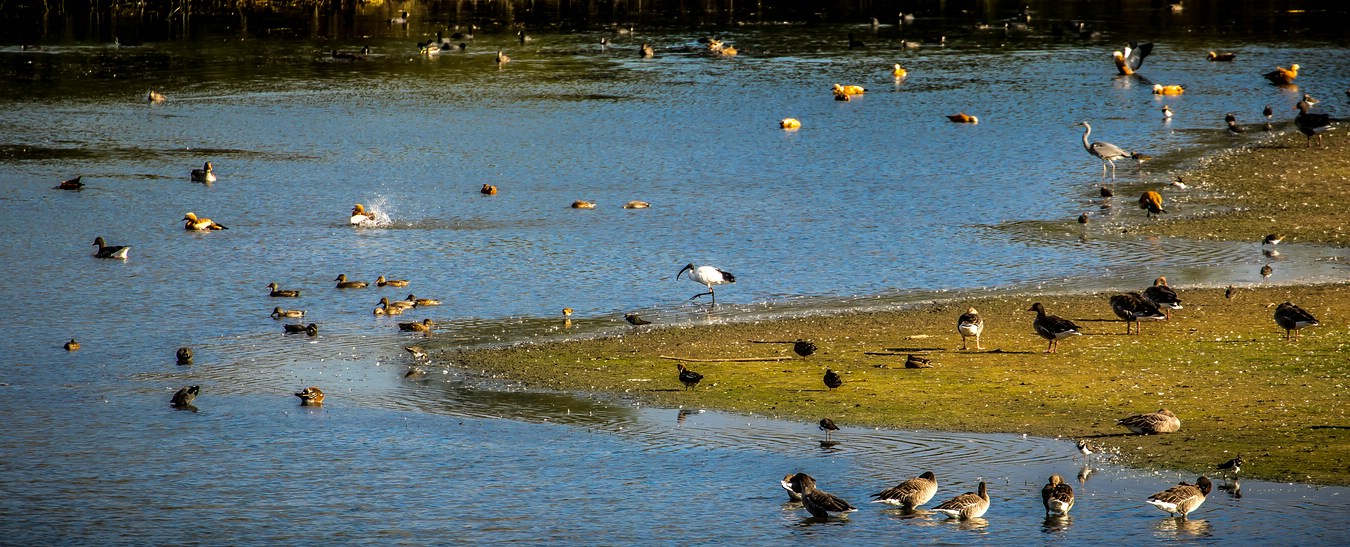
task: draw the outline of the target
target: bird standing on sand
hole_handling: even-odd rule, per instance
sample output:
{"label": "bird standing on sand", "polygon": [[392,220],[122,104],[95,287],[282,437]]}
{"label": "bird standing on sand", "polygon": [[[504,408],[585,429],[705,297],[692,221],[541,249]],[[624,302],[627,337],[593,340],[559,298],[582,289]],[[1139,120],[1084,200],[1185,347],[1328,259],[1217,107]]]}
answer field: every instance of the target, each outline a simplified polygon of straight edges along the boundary
{"label": "bird standing on sand", "polygon": [[938,486],[934,472],[928,471],[916,477],[906,480],[891,488],[872,495],[874,503],[881,503],[896,506],[908,511],[912,511],[917,507],[926,503],[932,499],[936,493]]}
{"label": "bird standing on sand", "polygon": [[1179,430],[1182,424],[1178,417],[1169,410],[1164,408],[1156,412],[1131,416],[1118,420],[1117,424],[1125,427],[1135,434],[1152,434],[1173,433]]}
{"label": "bird standing on sand", "polygon": [[1132,323],[1135,327],[1135,334],[1141,334],[1139,321],[1143,319],[1158,320],[1165,319],[1165,314],[1155,305],[1137,292],[1113,295],[1110,299],[1110,304],[1114,313],[1127,323],[1127,336],[1130,332]]}
{"label": "bird standing on sand", "polygon": [[831,432],[840,430],[839,428],[833,420],[829,418],[822,418],[818,424],[819,429],[826,432],[827,437],[826,442],[830,441]]}
{"label": "bird standing on sand", "polygon": [[978,487],[978,492],[967,492],[949,500],[933,508],[935,512],[941,513],[950,518],[956,518],[962,520],[968,520],[981,517],[989,509],[990,503],[986,483],[981,481]]}
{"label": "bird standing on sand", "polygon": [[1099,141],[1089,142],[1092,127],[1086,120],[1077,124],[1085,127],[1085,132],[1082,136],[1082,143],[1085,150],[1090,154],[1102,160],[1102,175],[1105,179],[1107,164],[1111,165],[1111,179],[1114,180],[1115,174],[1115,160],[1131,158],[1139,160],[1139,155],[1125,150],[1113,144]]}
{"label": "bird standing on sand", "polygon": [[715,305],[715,292],[712,286],[731,283],[734,284],[736,280],[735,276],[729,272],[725,272],[711,266],[696,266],[691,263],[685,266],[677,275],[677,281],[685,271],[689,272],[689,279],[694,282],[704,285],[708,288],[707,292],[694,295],[690,300],[696,299],[704,295],[711,295],[712,305]]}
{"label": "bird standing on sand", "polygon": [[1294,341],[1298,341],[1298,333],[1300,329],[1320,324],[1317,319],[1308,312],[1298,306],[1287,301],[1278,306],[1274,314],[1274,320],[1280,327],[1286,330],[1286,340],[1290,340],[1291,334]]}
{"label": "bird standing on sand", "polygon": [[1074,494],[1072,489],[1069,485],[1064,483],[1061,476],[1055,474],[1050,476],[1048,482],[1041,490],[1041,495],[1047,516],[1052,515],[1067,515],[1074,503]]}
{"label": "bird standing on sand", "polygon": [[1229,285],[1226,289],[1224,294],[1225,298],[1230,300],[1236,296],[1237,290],[1235,286]]}
{"label": "bird standing on sand", "polygon": [[1331,129],[1330,124],[1331,124],[1330,115],[1322,113],[1308,113],[1311,106],[1307,101],[1300,101],[1294,108],[1300,111],[1295,118],[1295,125],[1307,138],[1307,147],[1311,147],[1311,143],[1312,137],[1316,136],[1320,145],[1325,147],[1321,134]]}
{"label": "bird standing on sand", "polygon": [[813,478],[803,473],[798,473],[789,480],[794,490],[800,492],[804,508],[815,518],[824,519],[834,516],[844,516],[848,513],[857,511],[856,507],[839,497],[816,488],[816,484]]}
{"label": "bird standing on sand", "polygon": [[1153,45],[1152,43],[1139,44],[1136,42],[1131,42],[1121,51],[1117,51],[1113,52],[1113,59],[1118,71],[1122,75],[1132,75],[1141,67],[1144,60],[1151,52]]}
{"label": "bird standing on sand", "polygon": [[699,384],[704,377],[702,374],[688,369],[683,363],[677,363],[678,375],[679,381],[684,385],[686,390],[692,389]]}
{"label": "bird standing on sand", "polygon": [[823,377],[823,382],[829,390],[833,390],[841,386],[843,382],[842,378],[838,373],[827,368],[827,369]]}
{"label": "bird standing on sand", "polygon": [[318,387],[310,386],[294,394],[300,399],[301,406],[314,406],[321,405],[324,400],[324,393]]}
{"label": "bird standing on sand", "polygon": [[1194,486],[1183,482],[1164,491],[1154,494],[1147,499],[1148,503],[1172,515],[1179,514],[1182,519],[1186,519],[1189,513],[1197,509],[1201,506],[1212,489],[1212,482],[1205,476],[1200,476]]}
{"label": "bird standing on sand", "polygon": [[1143,291],[1143,297],[1163,311],[1166,316],[1166,319],[1170,320],[1170,310],[1177,309],[1182,309],[1182,304],[1181,300],[1177,294],[1168,284],[1165,276],[1160,276],[1154,280],[1154,284]]}
{"label": "bird standing on sand", "polygon": [[1037,334],[1049,341],[1046,353],[1057,353],[1057,341],[1062,338],[1081,335],[1078,331],[1079,327],[1069,320],[1053,315],[1048,315],[1041,303],[1036,302],[1027,311],[1037,312],[1037,316],[1033,323],[1033,327]]}
{"label": "bird standing on sand", "polygon": [[1264,77],[1273,84],[1278,85],[1287,85],[1292,84],[1293,80],[1297,77],[1300,66],[1297,64],[1292,64],[1289,69],[1277,66],[1275,70],[1265,74]]}
{"label": "bird standing on sand", "polygon": [[624,320],[630,324],[630,325],[639,326],[651,324],[651,322],[640,317],[636,314],[632,313],[624,314]]}
{"label": "bird standing on sand", "polygon": [[1138,202],[1140,208],[1146,210],[1146,218],[1153,218],[1163,213],[1167,212],[1162,208],[1163,200],[1160,194],[1155,191],[1146,191],[1141,196]]}

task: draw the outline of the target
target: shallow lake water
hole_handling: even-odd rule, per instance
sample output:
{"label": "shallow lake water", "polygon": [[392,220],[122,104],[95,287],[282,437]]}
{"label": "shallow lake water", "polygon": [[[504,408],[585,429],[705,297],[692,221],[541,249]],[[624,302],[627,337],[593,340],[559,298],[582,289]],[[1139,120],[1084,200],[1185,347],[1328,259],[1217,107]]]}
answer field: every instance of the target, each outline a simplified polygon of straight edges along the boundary
{"label": "shallow lake water", "polygon": [[[480,34],[467,51],[423,58],[414,47],[436,27],[379,28],[360,38],[247,40],[209,35],[133,48],[71,41],[32,52],[0,46],[0,239],[9,335],[0,341],[0,415],[13,424],[0,441],[0,533],[4,543],[271,543],[305,541],[420,543],[523,540],[592,543],[914,539],[926,543],[1185,540],[1308,544],[1341,542],[1347,508],[1346,489],[1241,481],[1242,498],[1218,489],[1194,519],[1178,523],[1141,500],[1188,476],[1095,463],[1069,521],[1046,522],[1036,494],[1049,474],[1080,475],[1068,440],[848,429],[837,450],[821,450],[815,426],[708,412],[637,408],[568,395],[535,393],[450,368],[410,381],[397,322],[433,318],[439,339],[474,345],[617,332],[628,310],[665,324],[707,320],[694,283],[673,278],[686,262],[715,265],[737,274],[738,283],[720,288],[715,321],[918,302],[960,291],[1140,289],[1162,273],[1180,290],[1345,278],[1347,251],[1286,242],[1275,259],[1263,255],[1257,234],[1246,244],[1135,237],[1127,230],[1145,221],[1132,196],[1160,189],[1173,215],[1216,188],[1175,189],[1166,182],[1215,151],[1263,143],[1262,131],[1237,140],[1222,131],[1225,111],[1258,128],[1263,104],[1276,106],[1275,129],[1291,131],[1292,106],[1304,92],[1323,98],[1322,109],[1343,112],[1350,41],[1177,30],[1164,21],[1141,37],[1109,32],[1099,41],[969,30],[942,47],[898,48],[925,30],[887,25],[747,26],[720,33],[742,50],[734,60],[699,53],[699,32],[666,28],[598,43],[604,32],[539,33],[522,48],[511,33]],[[942,500],[988,480],[995,505],[983,522],[959,524],[866,506],[846,522],[813,523],[776,486],[786,472],[809,471],[824,488],[863,506],[868,495],[930,468],[940,476]],[[1081,120],[1093,123],[1094,137],[1155,156],[1140,166],[1120,161],[1113,207],[1102,208],[1100,163],[1081,148]],[[1117,77],[1108,54],[1133,38],[1159,43],[1138,77]],[[267,312],[275,306],[306,309],[320,336],[287,336]],[[444,301],[394,319],[371,315],[376,301],[410,294]],[[370,282],[378,275],[412,280],[409,288],[334,289],[337,274]],[[1259,74],[1294,61],[1304,66],[1296,88],[1270,87]],[[126,262],[91,258],[95,236],[133,247]],[[185,233],[179,220],[189,210],[230,227],[225,232]],[[290,393],[311,384],[330,393],[325,408],[301,409]],[[167,407],[174,389],[202,385],[197,413]],[[831,100],[832,82],[865,85],[869,93],[848,103]],[[211,160],[221,180],[209,186],[188,182],[188,170]],[[380,213],[373,228],[347,225],[354,202]],[[1161,100],[1147,91],[1153,82],[1188,85],[1186,95]],[[1215,47],[1241,51],[1237,64],[1206,63],[1202,55]],[[298,300],[267,297],[270,282],[304,292]],[[87,187],[78,193],[53,190],[55,183],[81,174]],[[366,62],[338,61],[328,53],[373,49]],[[196,350],[195,365],[177,366],[172,353],[182,345]],[[977,113],[979,125],[949,124],[943,114]],[[576,309],[574,331],[559,330],[562,307]],[[785,133],[776,123],[788,115],[802,120],[802,130]],[[871,42],[863,51],[845,47],[848,31]],[[654,60],[635,55],[643,40],[659,47]],[[152,87],[169,95],[162,105],[142,100]],[[1072,220],[1085,209],[1095,216],[1085,232]],[[1266,282],[1255,272],[1272,260],[1278,273]],[[888,71],[898,61],[911,73],[898,83]],[[491,62],[499,47],[514,57],[505,67]],[[85,348],[69,354],[59,346],[74,336]],[[1178,113],[1168,124],[1157,113],[1164,102]],[[652,203],[649,209],[620,209],[634,198]],[[578,198],[598,202],[594,210],[571,209]]]}

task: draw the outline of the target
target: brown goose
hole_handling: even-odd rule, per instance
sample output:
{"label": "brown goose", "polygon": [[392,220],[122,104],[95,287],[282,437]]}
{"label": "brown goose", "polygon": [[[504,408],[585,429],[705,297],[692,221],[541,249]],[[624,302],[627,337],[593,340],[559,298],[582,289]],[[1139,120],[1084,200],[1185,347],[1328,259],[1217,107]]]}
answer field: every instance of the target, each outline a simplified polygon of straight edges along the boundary
{"label": "brown goose", "polygon": [[843,382],[842,377],[837,372],[827,369],[823,377],[823,381],[829,390],[833,390],[841,386]]}
{"label": "brown goose", "polygon": [[199,394],[200,390],[200,386],[188,386],[180,389],[171,397],[171,405],[176,408],[191,408],[194,401]]}
{"label": "brown goose", "polygon": [[420,322],[402,322],[398,323],[399,328],[401,331],[414,332],[431,332],[434,328],[434,323],[429,317]]}
{"label": "brown goose", "polygon": [[316,336],[318,331],[317,324],[311,323],[307,325],[295,324],[287,324],[283,326],[285,334],[306,334],[310,336]]}
{"label": "brown goose", "polygon": [[325,395],[318,387],[310,386],[294,394],[300,398],[300,402],[301,406],[317,406],[323,403]]}
{"label": "brown goose", "polygon": [[195,169],[191,170],[190,175],[191,181],[209,183],[215,182],[217,178],[213,171],[213,166],[211,162],[206,161],[201,169]]}
{"label": "brown goose", "polygon": [[1177,309],[1182,309],[1182,302],[1177,294],[1168,284],[1165,276],[1160,276],[1154,280],[1153,286],[1146,288],[1143,292],[1143,297],[1155,305],[1162,310],[1168,320],[1170,320],[1170,310]]}
{"label": "brown goose", "polygon": [[848,513],[858,510],[848,502],[832,494],[817,489],[813,478],[803,473],[798,473],[789,480],[795,490],[801,493],[802,503],[806,510],[815,518],[826,519],[832,516],[844,517]]}
{"label": "brown goose", "polygon": [[[794,489],[795,487],[791,481],[795,474],[787,474],[780,482],[780,486],[788,493],[789,501],[796,502],[801,502],[802,500],[800,491]],[[809,478],[809,474],[805,476]]]}
{"label": "brown goose", "polygon": [[933,368],[933,366],[930,359],[918,356],[913,354],[908,354],[904,367],[910,369]]}
{"label": "brown goose", "polygon": [[1298,341],[1298,331],[1303,328],[1313,326],[1318,326],[1319,322],[1308,312],[1290,302],[1286,302],[1279,305],[1274,314],[1274,320],[1280,327],[1286,330],[1286,340],[1290,339],[1291,333],[1294,341]]}
{"label": "brown goose", "polygon": [[107,245],[103,237],[99,236],[94,241],[93,245],[99,247],[94,255],[96,258],[109,259],[127,259],[130,246]]}
{"label": "brown goose", "polygon": [[340,274],[334,281],[337,283],[335,287],[341,289],[358,288],[366,288],[369,284],[363,281],[348,281],[345,274]]}
{"label": "brown goose", "polygon": [[943,514],[950,518],[957,518],[963,520],[967,520],[981,517],[989,509],[990,503],[986,483],[981,481],[978,487],[978,493],[968,491],[937,506],[932,510]]}
{"label": "brown goose", "polygon": [[930,501],[936,493],[938,486],[934,472],[928,471],[914,478],[906,480],[891,488],[872,495],[874,503],[882,503],[900,507],[905,510],[911,510]]}
{"label": "brown goose", "polygon": [[682,363],[677,363],[678,375],[679,381],[685,386],[686,390],[692,389],[700,383],[704,376],[697,372],[690,370]]}
{"label": "brown goose", "polygon": [[1081,335],[1078,331],[1079,327],[1071,321],[1046,313],[1041,303],[1037,302],[1033,304],[1031,308],[1027,310],[1036,312],[1037,316],[1033,323],[1033,327],[1037,334],[1050,341],[1046,353],[1057,353],[1057,341],[1062,338]]}
{"label": "brown goose", "polygon": [[967,350],[967,337],[976,337],[977,349],[983,349],[980,338],[985,322],[974,307],[968,307],[967,311],[958,318],[957,329],[962,338],[962,350]]}
{"label": "brown goose", "polygon": [[1159,320],[1165,319],[1165,314],[1155,305],[1138,292],[1113,295],[1110,299],[1110,304],[1115,314],[1127,323],[1127,336],[1131,331],[1131,324],[1135,324],[1135,333],[1140,334],[1139,323],[1140,319]]}
{"label": "brown goose", "polygon": [[270,291],[269,297],[300,297],[300,290],[281,290],[276,283],[270,283],[267,287]]}
{"label": "brown goose", "polygon": [[1311,105],[1305,101],[1301,101],[1294,107],[1301,112],[1295,116],[1295,125],[1307,138],[1307,147],[1311,147],[1311,140],[1313,136],[1317,137],[1320,145],[1324,145],[1320,134],[1330,129],[1331,120],[1329,115],[1324,113],[1310,114],[1308,111]]}
{"label": "brown goose", "polygon": [[1194,486],[1183,482],[1164,491],[1154,494],[1147,499],[1148,503],[1172,515],[1179,514],[1181,518],[1185,519],[1189,513],[1199,508],[1204,502],[1212,487],[1211,481],[1205,476],[1200,476]]}
{"label": "brown goose", "polygon": [[1054,474],[1049,477],[1049,482],[1041,489],[1041,495],[1047,515],[1067,515],[1074,503],[1074,494],[1072,489],[1069,485],[1064,483],[1061,476]]}
{"label": "brown goose", "polygon": [[1178,417],[1169,410],[1165,408],[1153,413],[1136,415],[1118,420],[1117,424],[1125,427],[1135,434],[1150,434],[1173,433],[1179,430],[1182,424]]}

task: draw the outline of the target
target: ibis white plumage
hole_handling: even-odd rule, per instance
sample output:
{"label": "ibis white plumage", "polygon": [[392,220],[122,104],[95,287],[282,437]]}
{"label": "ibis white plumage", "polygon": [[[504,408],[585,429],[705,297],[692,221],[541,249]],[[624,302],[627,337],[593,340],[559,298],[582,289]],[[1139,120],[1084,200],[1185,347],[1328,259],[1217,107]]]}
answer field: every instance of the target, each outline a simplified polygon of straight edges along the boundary
{"label": "ibis white plumage", "polygon": [[705,286],[709,289],[707,292],[697,294],[690,298],[690,300],[696,299],[704,295],[710,295],[712,298],[712,304],[715,305],[715,294],[713,286],[722,284],[735,283],[735,276],[729,272],[725,272],[711,266],[696,266],[691,263],[683,268],[677,275],[677,280],[686,271],[688,271],[690,280]]}

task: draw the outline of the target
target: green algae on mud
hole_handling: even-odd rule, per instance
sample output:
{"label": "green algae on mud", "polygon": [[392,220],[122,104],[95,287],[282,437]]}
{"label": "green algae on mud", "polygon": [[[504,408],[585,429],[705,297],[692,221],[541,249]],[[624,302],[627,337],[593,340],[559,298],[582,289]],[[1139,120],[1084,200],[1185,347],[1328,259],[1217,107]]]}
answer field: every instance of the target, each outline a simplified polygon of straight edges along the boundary
{"label": "green algae on mud", "polygon": [[[1177,289],[1186,305],[1169,321],[1145,322],[1142,335],[1128,335],[1107,304],[1110,293],[1079,295],[1037,294],[949,301],[905,309],[742,323],[643,328],[615,337],[439,353],[459,366],[517,380],[532,388],[586,393],[670,407],[698,407],[806,421],[829,417],[842,424],[903,429],[1023,433],[1051,437],[1092,438],[1133,465],[1216,473],[1214,466],[1238,454],[1245,456],[1244,475],[1263,479],[1350,485],[1350,405],[1344,404],[1350,332],[1338,311],[1350,306],[1350,292],[1344,284],[1307,287],[1262,287],[1225,298],[1223,289]],[[1043,353],[1047,343],[1032,332],[1030,303],[1042,301],[1049,312],[1078,322],[1086,335],[1061,341],[1058,354]],[[1166,407],[1182,418],[1182,429],[1173,435],[1133,436],[1114,421]],[[1283,340],[1284,332],[1273,321],[1273,303],[1292,300],[1318,317],[1323,326],[1306,329],[1298,342]],[[954,323],[967,306],[975,306],[986,319],[982,350],[961,351]],[[677,379],[676,361],[668,357],[705,360],[686,363],[706,377],[696,389],[687,392]],[[820,350],[806,359],[793,354],[790,343],[757,343],[801,339],[815,341]],[[912,353],[931,358],[934,369],[904,369],[905,355]],[[821,380],[827,367],[843,374],[844,385],[828,391]],[[780,360],[714,361],[714,359],[776,358]]]}

